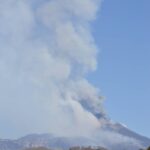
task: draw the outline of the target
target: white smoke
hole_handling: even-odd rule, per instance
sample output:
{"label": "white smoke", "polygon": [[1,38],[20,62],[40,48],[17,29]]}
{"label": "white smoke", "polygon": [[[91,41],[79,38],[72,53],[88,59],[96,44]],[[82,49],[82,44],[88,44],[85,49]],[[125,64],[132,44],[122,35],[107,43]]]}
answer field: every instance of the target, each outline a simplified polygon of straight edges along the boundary
{"label": "white smoke", "polygon": [[34,132],[51,132],[60,135],[88,135],[99,126],[99,122],[93,113],[103,114],[101,107],[102,100],[99,96],[99,90],[92,86],[84,77],[89,71],[94,71],[97,65],[96,58],[98,51],[90,31],[90,22],[95,19],[100,4],[100,0],[20,0],[1,0],[0,3],[0,84],[0,122],[3,124],[7,123],[11,131],[10,133],[13,137],[13,132],[18,133],[18,135]]}
{"label": "white smoke", "polygon": [[97,133],[95,139],[98,139],[98,143],[107,146],[108,141],[110,145],[114,143],[133,143],[138,145],[137,141],[131,138],[121,135],[117,133],[100,130],[100,127],[107,122],[102,107],[103,98],[99,96],[99,90],[90,84],[85,77],[86,74],[96,69],[97,65],[96,58],[98,50],[91,33],[90,26],[90,22],[94,20],[101,3],[101,0],[1,0],[0,3],[0,122],[1,136],[6,137],[11,137],[24,135],[28,133],[40,133],[49,132],[61,136],[86,136],[95,137],[95,130]]}

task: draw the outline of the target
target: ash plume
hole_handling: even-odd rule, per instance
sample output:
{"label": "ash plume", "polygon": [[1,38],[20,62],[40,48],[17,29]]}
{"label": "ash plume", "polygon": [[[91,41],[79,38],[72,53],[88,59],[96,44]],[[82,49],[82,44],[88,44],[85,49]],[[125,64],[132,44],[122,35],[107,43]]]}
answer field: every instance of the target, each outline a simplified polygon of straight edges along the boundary
{"label": "ash plume", "polygon": [[[98,50],[91,33],[90,26],[90,22],[94,20],[100,6],[101,0],[30,0],[1,0],[0,5],[0,73],[0,104],[0,122],[8,123],[10,130],[20,134],[35,132],[51,132],[60,135],[83,135],[85,136],[91,134],[94,130],[100,126],[100,122],[97,116],[103,116],[104,114],[102,107],[102,103],[103,99],[99,96],[99,90],[89,83],[85,76],[89,72],[96,70],[97,66],[96,55],[97,57]],[[9,134],[13,135],[13,132]]]}
{"label": "ash plume", "polygon": [[[97,58],[98,49],[92,36],[90,23],[96,19],[96,16],[101,4],[101,0],[1,0],[0,3],[0,120],[1,136],[10,138],[18,137],[30,133],[52,133],[57,136],[73,137],[80,136],[89,137],[95,140],[99,144],[106,146],[112,147],[113,143],[119,143],[132,144],[141,147],[140,142],[131,137],[124,136],[111,127],[117,124],[111,122],[106,116],[102,106],[103,101],[99,89],[95,87],[85,78],[88,73],[96,70],[97,66],[96,56]],[[4,125],[7,125],[8,132],[4,131]]]}

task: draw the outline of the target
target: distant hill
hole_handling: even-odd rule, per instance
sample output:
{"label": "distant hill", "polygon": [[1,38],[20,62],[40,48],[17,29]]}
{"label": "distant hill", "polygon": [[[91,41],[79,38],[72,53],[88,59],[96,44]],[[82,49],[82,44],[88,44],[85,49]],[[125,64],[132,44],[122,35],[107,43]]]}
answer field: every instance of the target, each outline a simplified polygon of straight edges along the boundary
{"label": "distant hill", "polygon": [[0,140],[0,150],[23,150],[29,148],[43,147],[57,149],[68,149],[73,146],[84,146],[95,145],[97,144],[93,142],[95,141],[91,141],[90,139],[82,137],[68,138],[70,137],[55,137],[50,134],[31,134],[16,140]]}
{"label": "distant hill", "polygon": [[0,140],[0,150],[19,150],[23,148],[22,146],[17,143],[17,141],[12,141],[14,140],[10,141],[12,140]]}
{"label": "distant hill", "polygon": [[[102,139],[98,138],[96,140],[94,139],[83,137],[57,137],[51,134],[34,134],[28,135],[24,137],[20,138],[16,140],[0,140],[0,150],[40,150],[40,148],[45,148],[44,150],[52,149],[57,150],[55,149],[64,150],[69,150],[70,147],[82,146],[86,147],[91,146],[101,146],[111,150],[139,150],[139,149],[148,147],[150,144],[150,139],[146,137],[140,135],[130,130],[122,125],[118,123],[114,123],[108,122],[103,126],[103,130],[111,133],[111,132],[116,133],[124,137],[130,138],[135,140],[141,145],[139,146],[138,146],[131,142],[125,143],[111,143],[108,141],[105,146],[103,145],[102,144]],[[77,150],[77,149],[73,149],[73,150]],[[115,137],[111,137],[114,138],[115,140]],[[82,150],[80,149],[78,149],[78,150]],[[36,148],[38,147],[39,149]]]}

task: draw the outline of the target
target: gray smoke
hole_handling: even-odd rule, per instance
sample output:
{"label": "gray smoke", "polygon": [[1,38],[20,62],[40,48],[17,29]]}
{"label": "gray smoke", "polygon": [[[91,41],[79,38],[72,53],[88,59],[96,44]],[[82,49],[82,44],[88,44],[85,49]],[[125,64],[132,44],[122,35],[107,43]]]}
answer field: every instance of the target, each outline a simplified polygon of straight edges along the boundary
{"label": "gray smoke", "polygon": [[102,0],[1,0],[0,3],[0,122],[1,136],[8,137],[20,136],[30,133],[40,133],[49,132],[59,136],[89,136],[102,142],[99,144],[106,146],[112,143],[132,143],[139,144],[137,140],[109,131],[103,131],[100,127],[108,123],[103,110],[102,105],[103,100],[98,89],[91,85],[85,77],[90,72],[96,70],[97,66],[96,58],[98,51],[98,49],[91,34],[90,23],[95,19]]}
{"label": "gray smoke", "polygon": [[90,22],[94,20],[100,5],[101,0],[20,0],[1,0],[0,3],[0,83],[0,120],[3,124],[7,123],[11,131],[11,135],[18,133],[17,135],[34,132],[51,132],[60,135],[82,135],[86,136],[92,133],[94,129],[99,127],[100,123],[95,115],[101,116],[105,115],[102,109],[102,99],[99,95],[99,90],[90,84],[85,77],[86,74],[95,70],[97,65],[96,58],[98,50],[90,31]]}

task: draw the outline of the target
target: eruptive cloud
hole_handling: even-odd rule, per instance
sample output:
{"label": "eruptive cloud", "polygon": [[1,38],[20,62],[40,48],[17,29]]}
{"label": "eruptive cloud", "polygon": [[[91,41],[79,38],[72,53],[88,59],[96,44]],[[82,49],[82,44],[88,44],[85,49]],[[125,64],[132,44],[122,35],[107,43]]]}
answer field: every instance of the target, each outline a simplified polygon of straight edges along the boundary
{"label": "eruptive cloud", "polygon": [[92,133],[94,129],[99,127],[100,123],[96,116],[103,116],[104,114],[102,107],[102,99],[99,95],[99,90],[89,83],[85,76],[88,73],[95,70],[97,66],[96,58],[98,50],[90,31],[90,22],[94,20],[95,18],[101,2],[100,0],[20,0],[1,0],[0,5],[0,84],[0,122],[9,124],[8,125],[9,130],[16,132],[14,133],[23,134],[33,132],[51,132],[60,135],[82,135],[86,136]]}
{"label": "eruptive cloud", "polygon": [[[90,24],[96,17],[96,15],[101,4],[101,0],[1,0],[0,3],[0,120],[1,136],[11,137],[24,135],[28,133],[41,133],[48,132],[60,136],[85,136],[96,139],[98,143],[107,147],[110,143],[134,143],[139,144],[136,140],[111,131],[107,131],[100,129],[101,125],[110,123],[105,117],[102,107],[103,98],[100,97],[99,89],[95,88],[85,77],[89,72],[96,70],[97,66],[96,56],[97,57],[98,50],[91,33]],[[4,130],[3,125],[7,125],[8,133]]]}

